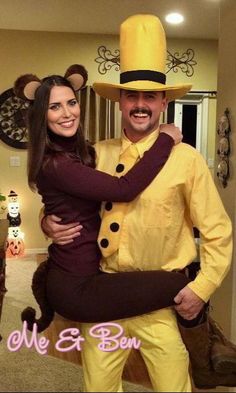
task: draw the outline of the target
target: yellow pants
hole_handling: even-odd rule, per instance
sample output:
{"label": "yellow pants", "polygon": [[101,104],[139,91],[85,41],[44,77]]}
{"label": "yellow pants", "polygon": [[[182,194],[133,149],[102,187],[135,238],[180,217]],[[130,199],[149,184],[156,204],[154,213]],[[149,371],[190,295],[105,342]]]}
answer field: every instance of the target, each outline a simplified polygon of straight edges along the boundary
{"label": "yellow pants", "polygon": [[[81,324],[81,334],[85,339],[81,352],[83,364],[84,376],[84,392],[122,392],[122,386],[121,382],[123,369],[130,352],[131,348],[124,349],[130,345],[137,348],[140,339],[140,351],[146,365],[153,387],[154,391],[159,392],[192,392],[191,383],[188,371],[189,365],[189,361],[188,354],[180,336],[174,313],[171,309],[164,309],[152,313],[124,320],[115,321],[115,327],[113,321],[109,324],[99,324],[99,329],[95,328],[95,324]],[[134,337],[131,343],[130,337]]]}

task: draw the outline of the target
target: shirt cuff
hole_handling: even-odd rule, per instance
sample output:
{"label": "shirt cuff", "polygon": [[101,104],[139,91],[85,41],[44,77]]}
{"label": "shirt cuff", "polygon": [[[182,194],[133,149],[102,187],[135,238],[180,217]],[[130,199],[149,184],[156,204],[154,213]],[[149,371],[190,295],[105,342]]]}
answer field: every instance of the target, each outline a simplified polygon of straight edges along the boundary
{"label": "shirt cuff", "polygon": [[205,302],[207,302],[215,291],[218,286],[205,278],[201,272],[199,272],[199,273],[194,281],[190,282],[187,286],[197,295]]}

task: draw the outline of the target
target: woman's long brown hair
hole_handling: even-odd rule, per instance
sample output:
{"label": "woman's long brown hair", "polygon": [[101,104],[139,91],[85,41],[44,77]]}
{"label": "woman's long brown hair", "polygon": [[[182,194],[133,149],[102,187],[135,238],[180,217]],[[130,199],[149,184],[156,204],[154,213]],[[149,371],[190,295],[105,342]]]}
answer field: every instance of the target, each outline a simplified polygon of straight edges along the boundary
{"label": "woman's long brown hair", "polygon": [[[57,75],[53,75],[43,79],[41,86],[37,89],[34,102],[29,109],[28,122],[29,139],[28,146],[28,183],[31,189],[35,192],[36,188],[37,177],[42,166],[47,152],[63,152],[60,148],[51,141],[48,135],[47,116],[50,95],[51,89],[55,86],[65,86],[71,88],[76,98],[76,94],[68,80],[61,76]],[[91,144],[85,140],[82,130],[80,126],[77,132],[77,141],[76,152],[84,165],[95,167],[95,151]]]}

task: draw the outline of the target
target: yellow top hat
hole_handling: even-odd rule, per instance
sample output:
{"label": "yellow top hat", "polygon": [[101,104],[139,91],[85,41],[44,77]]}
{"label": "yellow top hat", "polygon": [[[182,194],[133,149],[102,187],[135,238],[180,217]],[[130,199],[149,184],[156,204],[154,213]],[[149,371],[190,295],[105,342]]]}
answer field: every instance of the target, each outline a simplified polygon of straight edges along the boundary
{"label": "yellow top hat", "polygon": [[166,77],[165,73],[166,61],[166,39],[164,30],[159,18],[153,15],[143,14],[131,16],[122,23],[120,29],[120,84],[116,84],[97,82],[93,84],[94,90],[101,96],[109,99],[113,101],[119,101],[120,95],[120,89],[144,91],[165,91],[167,99],[171,101],[181,97],[187,93],[191,88],[192,84],[166,85]]}

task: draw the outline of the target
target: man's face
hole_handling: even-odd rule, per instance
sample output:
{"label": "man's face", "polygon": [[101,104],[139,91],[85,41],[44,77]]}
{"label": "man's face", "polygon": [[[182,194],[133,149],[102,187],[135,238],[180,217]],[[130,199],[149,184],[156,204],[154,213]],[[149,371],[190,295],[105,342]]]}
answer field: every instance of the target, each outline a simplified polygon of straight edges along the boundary
{"label": "man's face", "polygon": [[121,90],[120,101],[120,109],[122,113],[122,125],[124,128],[127,136],[130,140],[136,141],[151,133],[157,128],[159,124],[159,120],[161,112],[165,111],[167,104],[167,100],[164,96],[163,92],[149,91],[141,91]]}

